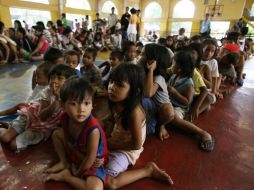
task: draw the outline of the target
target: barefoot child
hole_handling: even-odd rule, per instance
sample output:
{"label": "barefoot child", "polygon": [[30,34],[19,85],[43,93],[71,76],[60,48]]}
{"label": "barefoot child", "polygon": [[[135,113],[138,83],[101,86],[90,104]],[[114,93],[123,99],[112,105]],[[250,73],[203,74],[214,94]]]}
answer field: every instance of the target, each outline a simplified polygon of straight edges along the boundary
{"label": "barefoot child", "polygon": [[64,83],[66,79],[75,74],[75,70],[66,65],[56,65],[51,68],[48,74],[49,86],[43,90],[40,94],[39,101],[31,104],[27,107],[22,107],[19,112],[20,116],[11,122],[8,129],[0,135],[0,141],[6,143],[10,145],[11,149],[22,149],[27,147],[28,145],[37,144],[43,140],[47,140],[51,134],[52,130],[56,128],[59,121],[59,117],[61,112],[59,102],[60,88]]}
{"label": "barefoot child", "polygon": [[110,189],[117,189],[125,185],[129,184],[146,177],[151,177],[165,182],[169,184],[173,184],[173,182],[167,173],[158,168],[158,166],[154,163],[148,163],[145,167],[128,171],[128,167],[135,164],[140,155],[143,150],[143,146],[146,136],[146,116],[141,104],[144,88],[144,72],[142,68],[136,65],[123,63],[117,66],[110,75],[108,89],[109,103],[111,111],[111,116],[113,123],[112,127],[107,127],[108,145],[110,151],[109,154],[109,161],[106,167],[106,173],[107,177],[106,186]]}
{"label": "barefoot child", "polygon": [[[164,77],[165,75],[166,69],[169,65],[168,64],[170,61],[170,56],[168,50],[164,47],[157,44],[147,44],[143,49],[141,55],[140,62],[147,71],[146,81],[146,86],[145,96],[150,97],[153,104],[153,109],[157,115],[158,119],[159,137],[162,141],[170,137],[166,129],[166,124],[170,124],[180,128],[192,134],[198,135],[200,138],[199,147],[204,151],[212,151],[214,147],[214,140],[210,134],[204,130],[203,130],[192,123],[184,120],[175,115],[175,112],[168,95],[167,85]],[[193,59],[190,55],[188,59]]]}
{"label": "barefoot child", "polygon": [[76,189],[103,189],[103,183],[105,179],[105,171],[103,165],[97,168],[93,167],[96,158],[107,160],[107,154],[108,154],[105,134],[104,133],[98,121],[91,114],[93,107],[92,98],[93,100],[93,90],[86,80],[81,78],[73,77],[66,81],[66,82],[61,89],[60,98],[61,96],[61,104],[64,111],[61,117],[62,128],[55,131],[52,137],[55,149],[60,160],[61,161],[46,171],[50,174],[46,178],[46,180],[64,181],[70,184]]}

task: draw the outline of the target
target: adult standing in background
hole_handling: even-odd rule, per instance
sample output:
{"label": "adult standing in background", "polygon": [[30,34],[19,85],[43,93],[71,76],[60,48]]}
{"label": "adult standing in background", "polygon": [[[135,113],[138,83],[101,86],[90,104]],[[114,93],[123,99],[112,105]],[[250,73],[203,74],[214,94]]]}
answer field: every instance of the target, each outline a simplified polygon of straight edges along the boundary
{"label": "adult standing in background", "polygon": [[130,17],[131,15],[129,13],[129,7],[126,7],[126,12],[122,15],[121,20],[122,33],[122,37],[123,39],[127,39],[127,31],[129,23]]}
{"label": "adult standing in background", "polygon": [[68,25],[66,17],[66,14],[64,13],[61,14],[62,16],[61,20],[64,27],[66,27]]}
{"label": "adult standing in background", "polygon": [[128,39],[129,41],[136,42],[137,28],[137,10],[134,8],[133,8],[129,11],[131,12],[131,16],[127,31]]}
{"label": "adult standing in background", "polygon": [[210,28],[211,23],[210,20],[209,16],[210,17],[209,13],[206,13],[205,18],[206,19],[202,22],[201,27],[201,28],[200,32],[201,36],[205,37],[209,37],[210,36],[211,26]]}
{"label": "adult standing in background", "polygon": [[100,16],[99,13],[96,13],[96,19],[93,21],[94,25],[94,32],[96,33],[97,32],[99,28],[101,28],[103,24],[103,20],[100,18],[98,17]]}
{"label": "adult standing in background", "polygon": [[88,30],[89,20],[89,15],[86,15],[84,20],[82,17],[82,29],[84,30]]}
{"label": "adult standing in background", "polygon": [[139,41],[140,34],[141,28],[141,17],[140,12],[141,12],[139,8],[137,11],[137,41]]}
{"label": "adult standing in background", "polygon": [[114,34],[115,32],[115,26],[118,19],[116,14],[114,13],[115,9],[113,6],[111,9],[112,13],[109,15],[108,20],[108,25],[110,30],[110,34]]}

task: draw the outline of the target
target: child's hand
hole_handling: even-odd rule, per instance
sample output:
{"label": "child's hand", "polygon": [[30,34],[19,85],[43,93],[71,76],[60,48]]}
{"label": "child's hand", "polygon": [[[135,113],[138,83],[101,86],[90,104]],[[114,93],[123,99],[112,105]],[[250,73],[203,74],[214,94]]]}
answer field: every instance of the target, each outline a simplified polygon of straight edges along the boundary
{"label": "child's hand", "polygon": [[93,164],[94,165],[92,166],[97,168],[102,166],[103,164],[104,166],[104,158],[100,159],[101,158],[96,158]]}
{"label": "child's hand", "polygon": [[80,177],[79,174],[78,170],[74,164],[72,164],[71,169],[73,175],[77,177]]}
{"label": "child's hand", "polygon": [[174,87],[170,86],[168,86],[168,93],[171,94],[176,94],[177,92],[177,91]]}
{"label": "child's hand", "polygon": [[217,98],[222,99],[223,99],[223,94],[219,92],[216,92],[215,95]]}
{"label": "child's hand", "polygon": [[55,94],[56,100],[58,100],[60,99],[60,87],[54,85],[52,86],[53,92],[54,96]]}
{"label": "child's hand", "polygon": [[155,60],[152,60],[148,62],[147,65],[147,69],[153,71],[156,69],[157,64]]}

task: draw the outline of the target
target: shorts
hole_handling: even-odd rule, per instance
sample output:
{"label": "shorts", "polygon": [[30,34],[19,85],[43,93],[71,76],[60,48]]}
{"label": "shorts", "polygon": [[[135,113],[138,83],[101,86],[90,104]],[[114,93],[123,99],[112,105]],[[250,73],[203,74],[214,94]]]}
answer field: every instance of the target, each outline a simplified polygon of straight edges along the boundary
{"label": "shorts", "polygon": [[127,155],[122,152],[110,152],[108,156],[108,163],[105,167],[106,171],[106,175],[114,177],[118,176],[121,173],[127,170],[129,166],[131,164]]}
{"label": "shorts", "polygon": [[16,143],[17,149],[23,149],[30,145],[38,144],[40,142],[44,139],[44,135],[42,133],[28,130],[26,130],[26,124],[27,120],[25,116],[18,116],[16,119],[11,122],[11,124],[10,128],[14,128],[15,130],[18,134],[16,137]]}
{"label": "shorts", "polygon": [[24,58],[27,60],[31,59],[30,58],[30,52],[26,51],[24,53]]}
{"label": "shorts", "polygon": [[175,113],[176,116],[181,119],[184,119],[185,115],[185,110],[179,107],[174,107]]}
{"label": "shorts", "polygon": [[215,94],[214,94],[210,92],[208,92],[209,103],[210,102],[212,103],[210,104],[215,104],[217,99],[216,98]]}
{"label": "shorts", "polygon": [[84,179],[90,176],[95,176],[99,178],[104,183],[106,179],[106,173],[105,168],[106,167],[102,166],[97,168],[93,167],[92,167],[84,171],[86,172],[83,173],[83,177]]}

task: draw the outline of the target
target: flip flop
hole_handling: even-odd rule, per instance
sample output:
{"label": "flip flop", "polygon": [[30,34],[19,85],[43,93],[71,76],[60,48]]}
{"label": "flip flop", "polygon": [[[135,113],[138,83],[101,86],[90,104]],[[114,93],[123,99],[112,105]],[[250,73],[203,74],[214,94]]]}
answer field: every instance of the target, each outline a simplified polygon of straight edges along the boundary
{"label": "flip flop", "polygon": [[213,136],[211,140],[201,140],[199,146],[200,149],[207,152],[211,152],[214,148],[215,143],[215,139]]}

